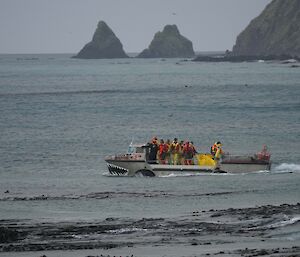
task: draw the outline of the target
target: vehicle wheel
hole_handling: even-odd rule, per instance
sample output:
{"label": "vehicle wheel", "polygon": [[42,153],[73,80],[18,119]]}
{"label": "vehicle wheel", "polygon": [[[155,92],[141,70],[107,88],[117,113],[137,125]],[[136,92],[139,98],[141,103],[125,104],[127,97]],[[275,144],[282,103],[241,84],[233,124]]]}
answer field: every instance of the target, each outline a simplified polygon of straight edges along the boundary
{"label": "vehicle wheel", "polygon": [[144,169],[145,170],[138,170],[135,174],[135,176],[140,177],[155,177],[155,175],[152,171]]}
{"label": "vehicle wheel", "polygon": [[213,173],[218,173],[223,174],[221,173],[226,173],[228,172],[224,171],[217,167],[214,171],[213,169]]}

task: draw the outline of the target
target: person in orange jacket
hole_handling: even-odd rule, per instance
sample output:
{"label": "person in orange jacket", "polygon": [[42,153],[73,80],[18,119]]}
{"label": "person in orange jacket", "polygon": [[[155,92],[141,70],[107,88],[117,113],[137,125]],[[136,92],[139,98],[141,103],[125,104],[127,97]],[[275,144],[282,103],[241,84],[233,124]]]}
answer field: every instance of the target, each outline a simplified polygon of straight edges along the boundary
{"label": "person in orange jacket", "polygon": [[214,157],[216,153],[217,149],[217,143],[219,142],[216,142],[211,146],[210,151],[212,156]]}

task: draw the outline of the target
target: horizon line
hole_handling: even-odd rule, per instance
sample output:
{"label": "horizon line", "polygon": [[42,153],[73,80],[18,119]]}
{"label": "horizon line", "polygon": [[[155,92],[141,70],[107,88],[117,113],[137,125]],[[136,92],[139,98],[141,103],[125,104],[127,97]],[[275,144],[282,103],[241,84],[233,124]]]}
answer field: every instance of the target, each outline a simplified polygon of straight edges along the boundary
{"label": "horizon line", "polygon": [[[24,55],[29,54],[27,55],[41,54],[39,55],[48,54],[62,54],[75,55],[78,53],[64,52],[39,52],[33,53],[35,52],[23,52],[6,53],[1,53],[0,51],[0,55],[19,55],[23,54]],[[226,50],[208,50],[204,51],[205,50],[201,51],[195,51],[194,50],[195,54],[200,53],[216,52],[226,52]],[[141,52],[124,52],[127,54],[138,54]]]}

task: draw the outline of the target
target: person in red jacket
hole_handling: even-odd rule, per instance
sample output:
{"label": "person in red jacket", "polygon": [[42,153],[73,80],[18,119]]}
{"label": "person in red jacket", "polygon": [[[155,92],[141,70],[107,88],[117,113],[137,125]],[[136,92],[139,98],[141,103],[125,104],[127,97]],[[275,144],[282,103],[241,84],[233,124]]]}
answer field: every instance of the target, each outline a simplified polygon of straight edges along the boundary
{"label": "person in red jacket", "polygon": [[166,164],[166,162],[165,161],[168,150],[168,145],[164,143],[164,140],[162,139],[160,140],[159,149],[159,162],[162,164]]}
{"label": "person in red jacket", "polygon": [[184,164],[187,165],[192,165],[193,153],[193,148],[190,144],[188,140],[184,145],[183,152],[184,160]]}

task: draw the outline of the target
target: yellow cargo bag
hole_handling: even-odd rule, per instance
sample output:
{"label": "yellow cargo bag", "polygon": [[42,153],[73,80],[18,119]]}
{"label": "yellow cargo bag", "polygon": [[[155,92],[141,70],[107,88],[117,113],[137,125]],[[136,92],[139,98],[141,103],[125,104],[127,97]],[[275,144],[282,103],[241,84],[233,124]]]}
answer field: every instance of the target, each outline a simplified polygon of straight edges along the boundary
{"label": "yellow cargo bag", "polygon": [[214,160],[212,155],[210,154],[197,154],[196,157],[197,155],[198,165],[201,166],[215,166],[216,164],[215,160]]}

